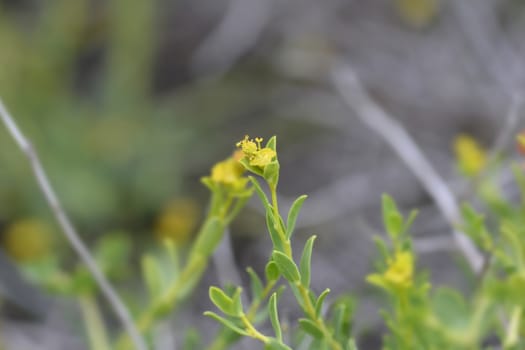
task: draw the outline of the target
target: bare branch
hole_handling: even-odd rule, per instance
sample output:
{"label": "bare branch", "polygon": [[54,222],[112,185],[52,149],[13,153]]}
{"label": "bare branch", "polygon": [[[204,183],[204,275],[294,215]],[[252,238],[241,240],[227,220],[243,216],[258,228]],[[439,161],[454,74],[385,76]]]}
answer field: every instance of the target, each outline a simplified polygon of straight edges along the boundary
{"label": "bare branch", "polygon": [[147,350],[146,344],[135,325],[126,307],[111,285],[97,265],[87,248],[80,238],[78,233],[63,209],[50,183],[42,165],[35,151],[30,142],[23,134],[12,117],[8,112],[0,98],[0,118],[10,134],[23,152],[28,158],[33,172],[38,185],[68,241],[86,266],[97,283],[101,291],[107,299],[126,330],[129,334],[137,350]]}
{"label": "bare branch", "polygon": [[460,221],[460,211],[455,198],[445,182],[432,166],[423,154],[420,149],[403,127],[383,110],[377,103],[372,100],[362,86],[358,78],[350,66],[342,63],[332,70],[332,80],[336,88],[348,106],[354,110],[359,118],[386,141],[416,176],[435,202],[445,218],[452,227],[453,236],[457,246],[464,256],[475,273],[479,273],[483,265],[483,257],[471,241],[464,233],[458,231],[454,228]]}

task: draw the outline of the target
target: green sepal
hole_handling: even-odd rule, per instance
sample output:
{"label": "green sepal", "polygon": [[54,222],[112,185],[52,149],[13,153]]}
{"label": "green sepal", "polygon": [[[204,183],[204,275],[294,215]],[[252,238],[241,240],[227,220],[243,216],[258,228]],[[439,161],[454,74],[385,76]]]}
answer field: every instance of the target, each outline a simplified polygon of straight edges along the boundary
{"label": "green sepal", "polygon": [[314,235],[309,238],[305,244],[302,254],[300,262],[300,274],[301,284],[307,288],[309,288],[311,277],[311,258],[313,246],[314,240],[315,242],[316,236]]}
{"label": "green sepal", "polygon": [[268,312],[272,327],[274,331],[276,339],[278,339],[281,343],[282,341],[282,333],[278,315],[277,300],[277,294],[274,292],[271,296],[268,303]]}
{"label": "green sepal", "polygon": [[257,175],[262,176],[263,176],[263,170],[259,167],[255,167],[249,164],[249,161],[245,156],[238,161],[245,167],[245,169]]}
{"label": "green sepal", "polygon": [[227,295],[224,291],[217,287],[211,286],[209,289],[209,297],[216,307],[220,310],[225,314],[231,316],[237,316],[238,314],[236,306],[233,299]]}
{"label": "green sepal", "polygon": [[299,281],[301,277],[298,269],[296,265],[293,260],[283,253],[279,251],[275,250],[272,253],[272,257],[284,278],[293,283]]}
{"label": "green sepal", "polygon": [[215,313],[210,311],[206,311],[205,313],[204,311],[204,315],[212,318],[224,325],[224,326],[241,335],[249,337],[250,335],[248,332],[242,329],[232,322],[227,319],[220,316]]}
{"label": "green sepal", "polygon": [[327,296],[330,292],[330,288],[326,288],[320,295],[317,299],[315,303],[315,311],[316,317],[320,317],[324,303],[325,300]]}
{"label": "green sepal", "polygon": [[276,144],[276,136],[272,136],[267,142],[265,147],[268,148],[272,149],[273,151],[277,153]]}
{"label": "green sepal", "polygon": [[302,195],[296,199],[292,205],[288,214],[287,220],[286,235],[286,239],[290,239],[294,231],[296,225],[296,221],[299,213],[304,202],[307,197],[307,195]]}
{"label": "green sepal", "polygon": [[316,339],[322,339],[324,336],[323,332],[315,322],[309,319],[304,318],[300,318],[298,321],[300,326],[302,330],[309,334]]}
{"label": "green sepal", "polygon": [[277,186],[279,179],[279,174],[280,166],[278,161],[272,161],[272,162],[268,164],[264,167],[263,176],[270,186],[275,187]]}

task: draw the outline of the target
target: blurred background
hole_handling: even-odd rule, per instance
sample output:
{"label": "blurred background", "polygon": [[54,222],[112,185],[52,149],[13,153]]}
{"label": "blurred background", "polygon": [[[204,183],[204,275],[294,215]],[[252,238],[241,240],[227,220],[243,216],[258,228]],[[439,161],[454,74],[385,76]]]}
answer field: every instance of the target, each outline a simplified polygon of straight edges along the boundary
{"label": "blurred background", "polygon": [[[520,113],[510,115],[524,89],[525,47],[525,2],[518,0],[213,0],[146,1],[142,0],[0,0],[0,97],[31,139],[66,210],[118,286],[141,286],[138,258],[166,237],[182,243],[191,239],[206,210],[207,190],[198,182],[216,162],[230,155],[236,142],[246,134],[267,138],[277,134],[282,173],[280,187],[284,210],[298,194],[310,194],[299,220],[298,247],[312,233],[319,235],[313,261],[313,284],[319,292],[329,286],[335,294],[349,292],[360,298],[355,327],[366,350],[379,344],[374,332],[381,327],[375,293],[363,282],[376,253],[371,237],[381,234],[380,193],[389,192],[404,209],[420,208],[413,234],[421,243],[421,268],[429,270],[435,285],[448,284],[468,290],[467,269],[448,239],[451,229],[423,187],[382,137],[369,128],[333,85],[334,69],[341,63],[355,71],[368,97],[403,125],[441,176],[466,199],[470,182],[459,173],[452,145],[459,134],[466,134],[488,152],[496,146],[506,160],[514,158],[513,137],[501,137],[522,127]],[[77,258],[62,237],[38,189],[27,162],[4,128],[0,128],[0,239],[6,256],[24,269],[25,277],[54,302],[37,326],[15,313],[1,330],[8,349],[82,349],[85,345],[78,308],[72,296],[91,285]],[[208,284],[246,281],[245,266],[261,270],[271,250],[259,204],[255,199],[242,213],[189,306],[169,322],[168,329],[182,336],[188,327],[197,327],[207,340],[217,326],[200,315],[210,306],[207,296]],[[7,288],[5,300],[27,310],[27,303]]]}

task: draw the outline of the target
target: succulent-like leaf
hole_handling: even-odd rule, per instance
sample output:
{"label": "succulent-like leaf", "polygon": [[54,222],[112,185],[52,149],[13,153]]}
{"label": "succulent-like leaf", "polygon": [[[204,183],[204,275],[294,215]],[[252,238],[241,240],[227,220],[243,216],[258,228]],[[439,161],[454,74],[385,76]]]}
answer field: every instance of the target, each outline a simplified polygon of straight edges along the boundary
{"label": "succulent-like leaf", "polygon": [[278,339],[281,343],[282,341],[282,333],[278,315],[277,300],[277,294],[274,292],[271,296],[268,303],[268,312],[272,327],[274,331],[277,340]]}
{"label": "succulent-like leaf", "polygon": [[303,318],[302,318],[298,320],[300,328],[304,331],[312,336],[317,339],[322,339],[324,336],[323,332],[315,322],[309,319]]}
{"label": "succulent-like leaf", "polygon": [[210,299],[218,309],[222,311],[225,315],[235,316],[238,314],[232,298],[231,298],[223,291],[219,288],[212,285],[209,289],[209,295]]}
{"label": "succulent-like leaf", "polygon": [[301,276],[297,267],[293,260],[292,260],[286,255],[280,251],[274,250],[272,254],[272,257],[284,278],[291,282],[295,282],[299,281]]}
{"label": "succulent-like leaf", "polygon": [[292,205],[288,214],[286,232],[286,239],[290,239],[292,235],[296,225],[296,221],[302,206],[307,197],[306,195],[302,195],[296,199]]}
{"label": "succulent-like leaf", "polygon": [[300,262],[300,272],[301,282],[303,286],[309,288],[311,276],[311,258],[313,246],[314,240],[315,242],[316,236],[314,235],[309,238],[305,244],[302,254]]}

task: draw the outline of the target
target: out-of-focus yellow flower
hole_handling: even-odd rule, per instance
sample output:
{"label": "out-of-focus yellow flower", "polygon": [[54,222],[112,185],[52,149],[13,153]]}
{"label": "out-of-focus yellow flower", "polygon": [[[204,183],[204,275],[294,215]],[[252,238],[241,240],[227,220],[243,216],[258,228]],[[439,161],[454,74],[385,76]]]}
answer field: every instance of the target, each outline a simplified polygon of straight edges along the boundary
{"label": "out-of-focus yellow flower", "polygon": [[525,154],[525,130],[522,130],[516,137],[517,146],[518,150],[521,154]]}
{"label": "out-of-focus yellow flower", "polygon": [[178,243],[182,243],[188,240],[196,228],[199,220],[199,208],[196,202],[190,198],[179,198],[168,202],[158,217],[155,223],[154,233],[156,238],[160,240],[170,239]]}
{"label": "out-of-focus yellow flower", "polygon": [[417,28],[421,28],[426,26],[434,20],[438,14],[439,10],[439,5],[437,0],[396,0],[395,2],[396,8],[401,19],[407,24]]}
{"label": "out-of-focus yellow flower", "polygon": [[461,134],[454,140],[454,149],[460,170],[467,176],[471,176],[479,174],[485,167],[487,163],[487,157],[486,152],[470,135]]}
{"label": "out-of-focus yellow flower", "polygon": [[240,180],[245,169],[233,158],[229,158],[216,164],[212,167],[211,174],[211,178],[214,182],[226,185],[233,185]]}
{"label": "out-of-focus yellow flower", "polygon": [[235,145],[240,148],[244,155],[248,160],[249,165],[262,168],[271,163],[276,156],[276,152],[272,149],[267,147],[262,148],[261,144],[263,140],[262,138],[249,139],[249,135],[246,135],[243,140],[240,141]]}
{"label": "out-of-focus yellow flower", "polygon": [[18,261],[25,262],[36,260],[43,257],[51,251],[53,238],[52,230],[45,222],[38,219],[22,219],[11,224],[4,233],[3,238],[3,244],[8,254]]}
{"label": "out-of-focus yellow flower", "polygon": [[414,262],[414,258],[411,252],[401,251],[400,252],[396,252],[393,259],[389,259],[388,263],[388,267],[383,276],[386,281],[392,285],[396,287],[403,288],[407,288],[411,286],[413,282]]}

